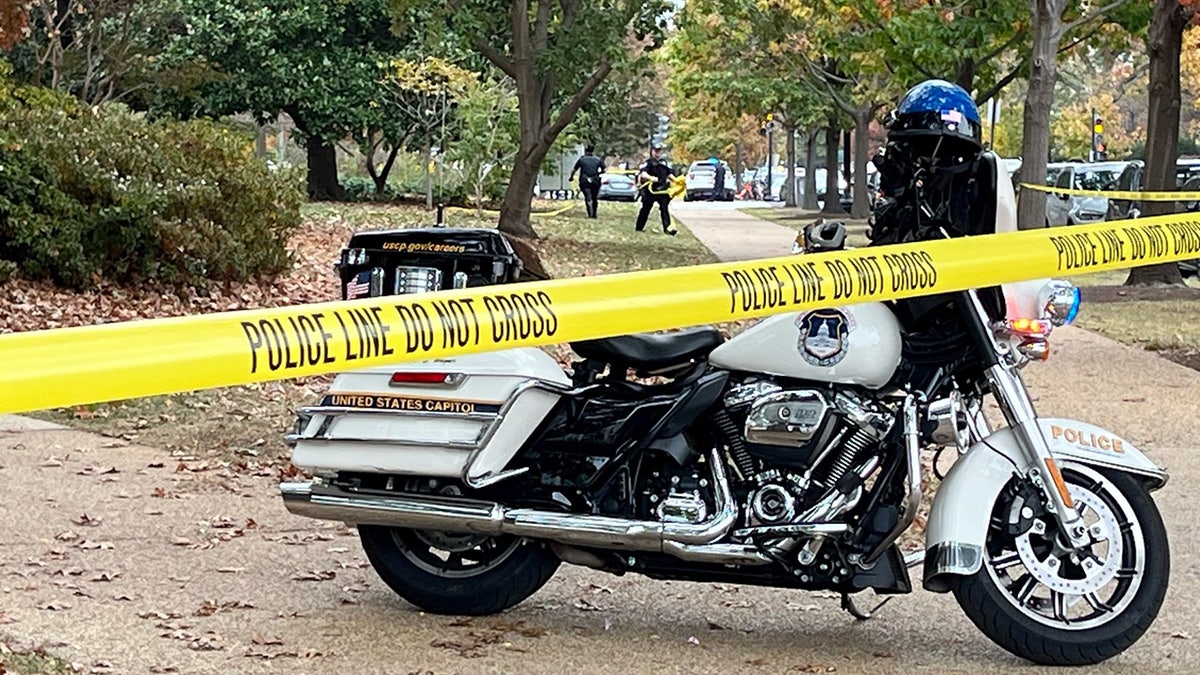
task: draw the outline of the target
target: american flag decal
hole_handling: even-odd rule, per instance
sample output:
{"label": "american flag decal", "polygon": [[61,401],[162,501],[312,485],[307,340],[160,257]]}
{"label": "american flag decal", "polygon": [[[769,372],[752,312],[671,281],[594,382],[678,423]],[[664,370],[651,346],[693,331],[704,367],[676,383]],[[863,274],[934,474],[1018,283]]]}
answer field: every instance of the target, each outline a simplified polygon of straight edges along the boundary
{"label": "american flag decal", "polygon": [[362,271],[355,278],[346,284],[346,299],[352,299],[369,296],[370,292],[370,271]]}

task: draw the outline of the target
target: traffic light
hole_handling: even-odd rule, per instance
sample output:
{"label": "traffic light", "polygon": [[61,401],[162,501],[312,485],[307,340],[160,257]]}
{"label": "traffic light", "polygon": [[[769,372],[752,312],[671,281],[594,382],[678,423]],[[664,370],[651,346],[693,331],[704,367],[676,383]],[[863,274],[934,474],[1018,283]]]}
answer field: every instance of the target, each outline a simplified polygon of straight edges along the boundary
{"label": "traffic light", "polygon": [[1092,161],[1103,161],[1107,158],[1106,145],[1103,136],[1104,129],[1102,118],[1094,108],[1092,111]]}
{"label": "traffic light", "polygon": [[773,113],[766,113],[765,120],[761,126],[760,124],[759,134],[765,136],[770,132],[774,131],[777,128],[778,124],[774,119]]}

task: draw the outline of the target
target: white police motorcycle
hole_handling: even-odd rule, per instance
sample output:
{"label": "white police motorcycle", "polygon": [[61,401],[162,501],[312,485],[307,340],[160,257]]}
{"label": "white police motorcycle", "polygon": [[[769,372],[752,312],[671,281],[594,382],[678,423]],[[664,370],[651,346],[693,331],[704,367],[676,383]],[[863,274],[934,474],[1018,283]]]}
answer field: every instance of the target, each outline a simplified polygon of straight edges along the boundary
{"label": "white police motorcycle", "polygon": [[[647,577],[833,591],[843,594],[843,607],[865,619],[857,593],[910,593],[909,568],[923,563],[924,589],[952,593],[968,617],[996,643],[1018,656],[1045,664],[1093,664],[1124,651],[1146,631],[1161,607],[1169,578],[1167,533],[1150,495],[1168,476],[1127,440],[1086,422],[1038,417],[1018,371],[1046,356],[1052,328],[1071,322],[1079,308],[1079,291],[1063,281],[1025,283],[887,304],[869,303],[773,316],[727,340],[710,327],[659,335],[631,335],[572,344],[580,358],[567,372],[542,350],[526,348],[348,372],[338,376],[320,405],[302,410],[292,436],[294,462],[317,478],[280,485],[285,505],[293,514],[354,524],[374,570],[397,594],[426,612],[488,615],[518,604],[543,586],[562,562]],[[969,205],[984,230],[1015,231],[1012,187],[991,154],[983,154],[970,178],[990,196]],[[949,448],[959,457],[933,490],[923,551],[904,554],[896,542],[912,526],[922,502],[923,451]],[[981,411],[988,395],[998,403],[1005,425],[996,429]],[[920,179],[932,190],[936,170]]]}

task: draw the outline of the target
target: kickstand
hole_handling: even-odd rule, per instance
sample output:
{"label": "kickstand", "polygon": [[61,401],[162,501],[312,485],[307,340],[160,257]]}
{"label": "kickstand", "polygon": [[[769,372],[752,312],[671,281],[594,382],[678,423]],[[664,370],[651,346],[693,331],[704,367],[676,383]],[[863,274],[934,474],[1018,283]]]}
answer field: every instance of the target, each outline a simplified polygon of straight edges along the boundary
{"label": "kickstand", "polygon": [[875,614],[895,596],[887,596],[869,611],[864,611],[858,607],[854,601],[848,593],[842,593],[841,603],[841,607],[859,621],[865,621],[874,618]]}

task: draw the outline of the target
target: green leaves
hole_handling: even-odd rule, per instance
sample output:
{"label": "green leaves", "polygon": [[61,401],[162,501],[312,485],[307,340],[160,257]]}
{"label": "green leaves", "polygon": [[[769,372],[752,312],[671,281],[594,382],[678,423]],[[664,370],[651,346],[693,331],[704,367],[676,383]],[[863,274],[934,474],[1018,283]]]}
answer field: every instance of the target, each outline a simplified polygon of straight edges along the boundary
{"label": "green leaves", "polygon": [[380,118],[377,111],[382,81],[392,60],[405,53],[408,42],[394,32],[386,0],[178,0],[188,29],[173,40],[164,59],[164,68],[203,64],[214,76],[167,102],[167,108],[183,113],[217,115],[250,110],[267,120],[280,112],[291,112],[304,132],[320,139],[338,139]]}
{"label": "green leaves", "polygon": [[249,140],[209,122],[149,121],[117,103],[85,108],[72,99],[40,89],[15,88],[0,78],[0,211],[0,257],[14,262],[30,277],[51,279],[65,286],[86,287],[103,277],[125,281],[147,279],[172,284],[202,286],[211,280],[242,280],[287,269],[290,264],[286,246],[289,234],[299,223],[300,192],[294,175],[273,172],[248,153]]}

